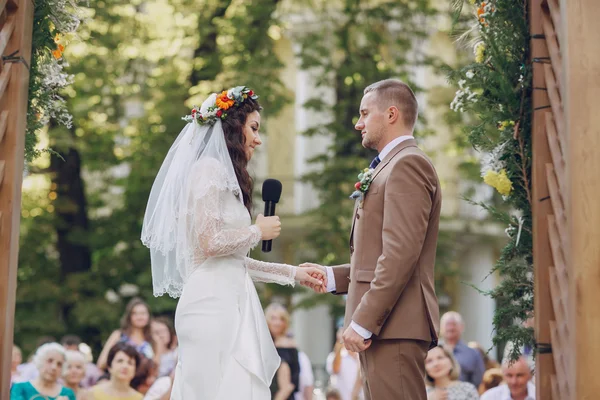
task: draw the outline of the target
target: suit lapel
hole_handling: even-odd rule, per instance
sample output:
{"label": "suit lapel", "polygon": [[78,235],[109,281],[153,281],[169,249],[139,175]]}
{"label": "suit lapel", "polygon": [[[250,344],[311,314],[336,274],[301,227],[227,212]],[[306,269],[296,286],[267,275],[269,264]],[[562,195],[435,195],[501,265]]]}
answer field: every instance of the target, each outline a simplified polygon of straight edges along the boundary
{"label": "suit lapel", "polygon": [[[403,141],[393,148],[379,164],[376,168],[374,172],[373,178],[371,182],[373,182],[377,176],[390,162],[394,157],[404,149],[410,147],[417,147],[416,140],[414,139],[408,139]],[[353,243],[353,235],[356,219],[356,215],[358,211],[358,204],[359,200],[355,200],[354,212],[353,213],[352,224],[349,243],[352,245]],[[368,193],[368,190],[365,195],[365,197]]]}

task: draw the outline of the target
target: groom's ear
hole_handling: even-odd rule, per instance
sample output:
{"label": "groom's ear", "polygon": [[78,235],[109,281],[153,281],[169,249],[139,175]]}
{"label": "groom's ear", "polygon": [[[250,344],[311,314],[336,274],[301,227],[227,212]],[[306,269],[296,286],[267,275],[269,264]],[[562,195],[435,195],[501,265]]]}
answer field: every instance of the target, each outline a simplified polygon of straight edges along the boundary
{"label": "groom's ear", "polygon": [[393,124],[395,124],[400,118],[400,113],[399,109],[395,106],[390,106],[387,111],[387,119],[388,123]]}

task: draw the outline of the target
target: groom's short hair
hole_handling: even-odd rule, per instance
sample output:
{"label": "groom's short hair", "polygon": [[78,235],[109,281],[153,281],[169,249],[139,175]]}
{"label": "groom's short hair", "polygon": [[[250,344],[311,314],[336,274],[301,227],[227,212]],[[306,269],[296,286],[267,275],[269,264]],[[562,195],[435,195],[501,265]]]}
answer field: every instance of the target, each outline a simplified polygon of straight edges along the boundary
{"label": "groom's short hair", "polygon": [[373,83],[364,89],[364,94],[376,91],[380,107],[385,107],[396,106],[402,115],[403,122],[406,127],[413,128],[416,122],[418,114],[418,103],[414,94],[410,87],[405,83],[397,79],[387,79]]}

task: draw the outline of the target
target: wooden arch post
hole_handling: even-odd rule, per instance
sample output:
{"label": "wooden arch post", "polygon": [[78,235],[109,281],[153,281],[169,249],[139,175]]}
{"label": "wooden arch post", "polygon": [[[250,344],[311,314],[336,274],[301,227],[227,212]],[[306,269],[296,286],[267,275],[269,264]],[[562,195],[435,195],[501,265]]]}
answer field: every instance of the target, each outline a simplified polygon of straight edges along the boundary
{"label": "wooden arch post", "polygon": [[571,396],[572,400],[592,400],[600,397],[600,379],[596,376],[600,357],[600,127],[600,3],[596,0],[561,0],[565,51],[563,60],[565,91],[565,121],[568,143],[566,172],[568,185],[566,206],[568,218],[568,229],[569,245],[567,251],[568,264],[571,271],[569,283],[569,325],[572,330],[568,351],[572,354],[572,366],[568,378],[574,387]]}
{"label": "wooden arch post", "polygon": [[600,382],[595,375],[600,355],[600,239],[600,111],[600,53],[597,48],[600,35],[600,3],[596,0],[529,0],[533,73],[533,204],[536,339],[539,351],[536,373],[537,398],[545,400],[590,400],[598,398],[600,391]]}
{"label": "wooden arch post", "polygon": [[31,62],[33,13],[34,3],[30,0],[0,0],[0,54],[2,58],[0,65],[0,313],[2,320],[0,327],[0,399],[9,399],[10,373],[13,337],[17,263],[18,259],[22,177],[24,164],[24,147],[29,79],[29,66]]}

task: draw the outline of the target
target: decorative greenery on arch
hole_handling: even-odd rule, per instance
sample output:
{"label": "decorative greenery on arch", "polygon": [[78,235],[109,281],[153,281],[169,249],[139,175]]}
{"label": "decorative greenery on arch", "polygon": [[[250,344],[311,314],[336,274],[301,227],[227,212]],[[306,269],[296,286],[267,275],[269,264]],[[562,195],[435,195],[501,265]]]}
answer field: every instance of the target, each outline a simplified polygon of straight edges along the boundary
{"label": "decorative greenery on arch", "polygon": [[[502,196],[503,204],[499,207],[479,202],[494,218],[507,225],[506,232],[509,239],[492,271],[500,275],[503,281],[488,294],[499,304],[494,315],[495,345],[512,342],[510,358],[518,358],[522,346],[534,346],[533,329],[522,324],[533,314],[533,266],[532,243],[531,184],[531,70],[529,48],[529,31],[526,2],[519,0],[470,0],[468,6],[474,17],[468,29],[459,39],[459,43],[473,47],[474,62],[451,72],[450,78],[459,87],[450,108],[459,113],[468,113],[465,118],[475,115],[475,120],[466,126],[465,132],[471,145],[482,154],[481,176],[483,181],[494,188]],[[453,0],[456,15],[460,15],[463,10],[464,0]]]}

